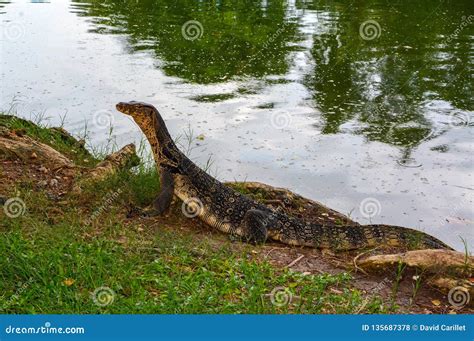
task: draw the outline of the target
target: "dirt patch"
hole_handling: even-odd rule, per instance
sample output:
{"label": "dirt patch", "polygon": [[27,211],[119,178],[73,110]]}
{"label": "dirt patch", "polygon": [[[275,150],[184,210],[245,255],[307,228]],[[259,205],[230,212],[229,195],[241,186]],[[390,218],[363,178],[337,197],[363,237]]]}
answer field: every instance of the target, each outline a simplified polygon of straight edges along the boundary
{"label": "dirt patch", "polygon": [[0,193],[6,195],[12,193],[12,189],[19,186],[29,186],[32,190],[37,191],[45,190],[51,197],[58,198],[67,193],[72,187],[76,173],[70,169],[62,168],[54,170],[41,164],[32,162],[26,163],[20,160],[10,160],[0,159],[0,172],[2,179],[0,186]]}

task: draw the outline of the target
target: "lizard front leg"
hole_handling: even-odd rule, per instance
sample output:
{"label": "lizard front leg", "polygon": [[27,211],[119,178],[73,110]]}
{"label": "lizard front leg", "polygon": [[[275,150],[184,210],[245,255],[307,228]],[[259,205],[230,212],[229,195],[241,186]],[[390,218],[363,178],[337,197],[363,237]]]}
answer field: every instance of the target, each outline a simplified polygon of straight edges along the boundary
{"label": "lizard front leg", "polygon": [[143,213],[147,217],[163,215],[169,208],[172,202],[173,197],[174,193],[174,180],[172,175],[170,171],[164,168],[160,168],[160,192],[153,202],[152,209],[145,210]]}

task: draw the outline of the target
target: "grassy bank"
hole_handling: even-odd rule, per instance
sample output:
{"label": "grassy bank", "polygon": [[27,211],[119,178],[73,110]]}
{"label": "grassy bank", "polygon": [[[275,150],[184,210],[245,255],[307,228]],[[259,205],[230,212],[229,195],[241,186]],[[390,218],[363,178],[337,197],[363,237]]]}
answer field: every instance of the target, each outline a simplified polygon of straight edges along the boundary
{"label": "grassy bank", "polygon": [[[135,168],[133,172],[121,172],[99,183],[92,184],[79,194],[53,195],[48,188],[38,187],[38,181],[26,174],[37,166],[26,163],[17,163],[14,168],[25,168],[18,174],[23,174],[3,184],[0,195],[5,198],[19,198],[22,204],[22,213],[15,218],[0,212],[0,313],[287,313],[331,313],[382,312],[386,310],[380,299],[366,297],[351,286],[351,277],[348,273],[312,275],[276,268],[269,263],[254,256],[259,253],[258,247],[242,245],[237,248],[224,236],[219,236],[218,244],[199,223],[181,216],[179,206],[165,219],[142,219],[135,214],[136,209],[150,203],[159,189],[156,171],[142,166]],[[2,130],[26,135],[49,145],[73,159],[76,163],[90,167],[98,162],[97,158],[89,154],[76,140],[65,135],[63,131],[42,127],[14,117],[1,115],[0,123]],[[194,234],[182,229],[187,224],[195,227]],[[13,161],[3,159],[2,173],[10,171],[5,162]]]}

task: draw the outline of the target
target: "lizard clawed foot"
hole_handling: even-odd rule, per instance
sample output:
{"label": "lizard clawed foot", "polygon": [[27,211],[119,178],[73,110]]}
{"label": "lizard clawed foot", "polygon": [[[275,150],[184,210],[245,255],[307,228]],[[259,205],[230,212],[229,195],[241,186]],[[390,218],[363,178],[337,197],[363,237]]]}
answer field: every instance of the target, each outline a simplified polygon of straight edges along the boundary
{"label": "lizard clawed foot", "polygon": [[159,211],[158,211],[152,207],[148,207],[142,208],[136,206],[132,206],[128,211],[127,214],[127,218],[138,217],[142,217],[146,218],[151,217],[155,217],[161,215]]}
{"label": "lizard clawed foot", "polygon": [[250,210],[246,212],[246,213],[242,222],[242,227],[243,237],[246,242],[254,244],[261,244],[265,242],[267,238],[267,226],[269,223],[269,214],[263,211],[259,210]]}
{"label": "lizard clawed foot", "polygon": [[162,214],[163,213],[153,208],[147,207],[140,210],[140,216],[145,218],[152,217],[161,216]]}

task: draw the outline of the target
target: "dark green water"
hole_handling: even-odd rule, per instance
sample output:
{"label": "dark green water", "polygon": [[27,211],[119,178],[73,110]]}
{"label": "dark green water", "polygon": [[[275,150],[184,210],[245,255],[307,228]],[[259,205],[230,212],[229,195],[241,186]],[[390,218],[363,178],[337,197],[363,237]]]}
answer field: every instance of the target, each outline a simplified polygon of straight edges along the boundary
{"label": "dark green water", "polygon": [[[189,124],[196,135],[204,133],[205,139],[193,152],[196,160],[204,161],[210,154],[220,168],[220,178],[257,180],[291,188],[345,212],[352,211],[355,218],[422,228],[457,246],[461,235],[474,243],[472,199],[474,188],[472,175],[473,129],[474,1],[194,1],[159,0],[133,1],[74,1],[61,3],[25,2],[0,2],[0,18],[3,28],[1,69],[2,83],[1,104],[4,109],[14,99],[19,102],[20,114],[45,111],[57,122],[59,116],[68,112],[68,129],[79,132],[85,120],[90,120],[92,142],[106,141],[107,133],[97,116],[112,124],[118,146],[141,136],[132,123],[112,110],[115,102],[131,99],[145,100],[159,107],[176,136]],[[376,199],[376,214],[367,218],[359,204],[366,198]]]}
{"label": "dark green water", "polygon": [[[75,1],[73,6],[81,16],[90,16],[94,26],[90,31],[105,34],[128,34],[128,46],[132,51],[149,50],[162,62],[162,70],[168,75],[199,84],[219,83],[238,78],[263,78],[267,76],[283,76],[276,82],[289,82],[285,77],[291,67],[290,54],[295,51],[308,51],[315,66],[302,73],[301,81],[308,90],[308,105],[314,106],[322,116],[322,133],[338,133],[343,124],[355,119],[360,126],[356,131],[371,140],[412,148],[432,134],[440,133],[426,115],[426,103],[440,99],[450,106],[441,113],[451,115],[457,108],[460,112],[454,124],[467,123],[468,114],[462,112],[472,109],[473,84],[472,79],[473,54],[472,47],[474,9],[472,1],[366,1],[349,4],[345,1],[295,2],[291,7],[287,2],[229,1],[152,1]],[[182,25],[189,20],[196,20],[202,25],[201,36],[191,43],[182,37]],[[365,40],[360,37],[360,24],[367,20],[374,20],[380,25],[375,39]],[[309,38],[313,43],[309,49],[298,45]],[[467,25],[456,36],[452,36],[464,21]],[[227,99],[229,97],[214,97],[209,100]],[[256,91],[242,87],[241,92]]]}

